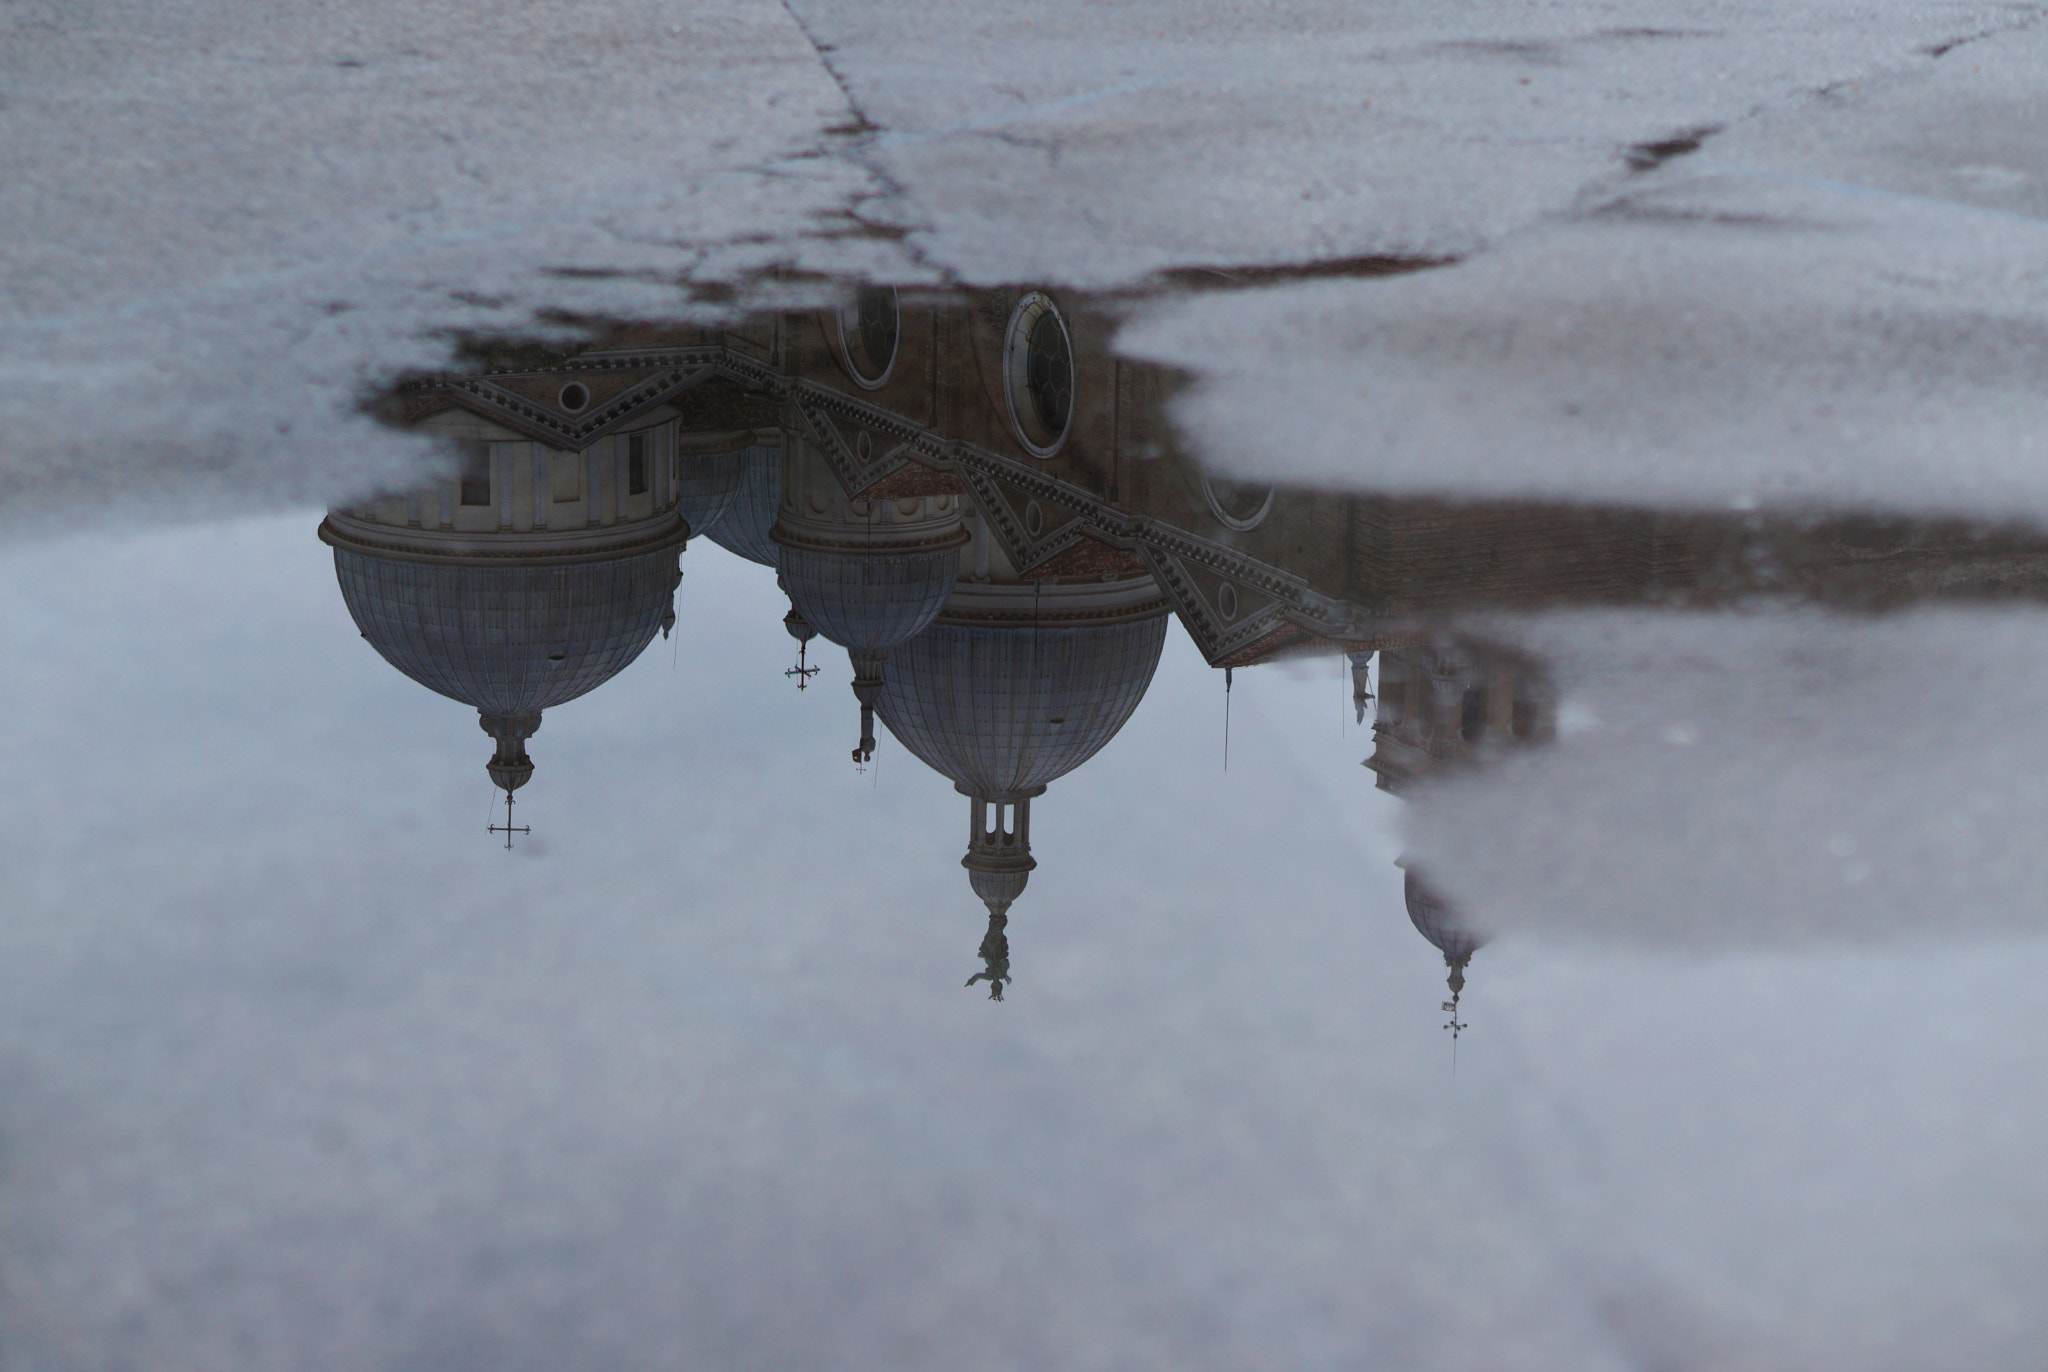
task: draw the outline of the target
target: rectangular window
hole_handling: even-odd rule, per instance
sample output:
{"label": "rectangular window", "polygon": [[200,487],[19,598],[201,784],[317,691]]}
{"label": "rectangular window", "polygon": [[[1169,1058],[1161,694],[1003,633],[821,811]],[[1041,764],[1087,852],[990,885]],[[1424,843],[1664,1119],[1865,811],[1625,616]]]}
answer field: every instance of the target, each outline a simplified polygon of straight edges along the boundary
{"label": "rectangular window", "polygon": [[628,486],[630,495],[646,494],[648,487],[647,444],[645,434],[633,434],[628,439]]}
{"label": "rectangular window", "polygon": [[488,506],[492,505],[491,484],[491,453],[489,443],[478,440],[461,440],[457,445],[461,458],[460,481],[460,503],[464,506]]}
{"label": "rectangular window", "polygon": [[550,474],[551,496],[553,503],[571,503],[582,500],[583,460],[580,454],[557,451],[550,456]]}

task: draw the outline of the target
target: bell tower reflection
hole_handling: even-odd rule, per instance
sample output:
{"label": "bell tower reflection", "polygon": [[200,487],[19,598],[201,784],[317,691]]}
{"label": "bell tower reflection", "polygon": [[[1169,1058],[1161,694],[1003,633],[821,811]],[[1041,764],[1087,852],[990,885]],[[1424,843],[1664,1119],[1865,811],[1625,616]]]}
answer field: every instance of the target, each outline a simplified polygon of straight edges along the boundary
{"label": "bell tower reflection", "polygon": [[[1555,734],[1555,695],[1536,665],[1465,641],[1437,640],[1386,647],[1379,652],[1380,676],[1373,730],[1374,752],[1367,762],[1380,789],[1399,796],[1428,775],[1483,763],[1510,749],[1549,741]],[[1413,927],[1444,956],[1450,999],[1443,1004],[1454,1040],[1464,1027],[1458,1016],[1467,965],[1487,940],[1452,903],[1435,890],[1424,873],[1404,857],[1404,899]],[[1369,694],[1359,658],[1352,656],[1355,707],[1362,718]]]}

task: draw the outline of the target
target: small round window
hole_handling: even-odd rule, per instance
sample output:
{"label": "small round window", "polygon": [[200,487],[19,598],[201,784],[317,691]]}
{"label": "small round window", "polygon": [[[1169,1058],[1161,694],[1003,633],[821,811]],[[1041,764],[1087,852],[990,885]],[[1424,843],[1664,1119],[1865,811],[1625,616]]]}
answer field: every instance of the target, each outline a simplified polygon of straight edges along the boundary
{"label": "small round window", "polygon": [[586,387],[581,382],[570,382],[562,387],[558,394],[558,401],[562,408],[571,413],[577,413],[586,408],[590,402],[590,396]]}
{"label": "small round window", "polygon": [[1235,482],[1221,477],[1203,477],[1202,486],[1207,503],[1218,520],[1231,529],[1245,531],[1255,528],[1264,521],[1270,511],[1275,496],[1271,485]]}
{"label": "small round window", "polygon": [[1013,312],[1005,335],[1004,354],[1005,396],[1013,427],[1025,448],[1038,457],[1050,457],[1061,446],[1072,425],[1076,371],[1070,337],[1064,319],[1050,297],[1041,292],[1031,292],[1020,301]]}
{"label": "small round window", "polygon": [[841,307],[837,315],[838,342],[842,362],[852,380],[863,389],[877,389],[888,380],[897,356],[901,330],[897,293],[892,286],[862,286],[851,301]]}

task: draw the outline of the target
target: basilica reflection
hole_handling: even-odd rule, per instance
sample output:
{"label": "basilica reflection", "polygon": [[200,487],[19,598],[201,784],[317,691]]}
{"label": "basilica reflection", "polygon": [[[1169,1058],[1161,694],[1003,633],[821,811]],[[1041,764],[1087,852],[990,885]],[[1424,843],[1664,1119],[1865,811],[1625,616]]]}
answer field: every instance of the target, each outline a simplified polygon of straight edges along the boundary
{"label": "basilica reflection", "polygon": [[[357,627],[390,664],[427,688],[474,706],[494,746],[487,769],[508,803],[535,771],[527,746],[546,711],[604,684],[673,623],[679,551],[714,546],[776,572],[798,658],[787,674],[807,687],[821,642],[845,651],[853,765],[873,762],[876,725],[960,792],[970,821],[962,866],[989,919],[973,984],[1000,1000],[1011,977],[1007,922],[1035,867],[1030,812],[1056,782],[1100,752],[1133,715],[1153,678],[1172,616],[1212,667],[1228,671],[1306,654],[1348,657],[1359,721],[1374,713],[1371,772],[1397,796],[1441,769],[1469,768],[1554,737],[1557,704],[1542,667],[1451,633],[1452,618],[1474,607],[1605,604],[1716,604],[1769,593],[1858,607],[1926,596],[2040,596],[2048,591],[2048,549],[2033,537],[1957,525],[1673,514],[1510,503],[1479,505],[1264,486],[1207,475],[1181,451],[1164,409],[1176,377],[1112,353],[1113,306],[1035,288],[918,300],[870,285],[834,308],[754,317],[725,330],[626,326],[573,351],[485,350],[477,370],[415,378],[392,397],[395,419],[446,440],[460,465],[438,481],[331,512],[320,528]],[[1409,917],[1447,964],[1452,1031],[1468,963],[1484,939],[1425,872],[1402,873]]]}

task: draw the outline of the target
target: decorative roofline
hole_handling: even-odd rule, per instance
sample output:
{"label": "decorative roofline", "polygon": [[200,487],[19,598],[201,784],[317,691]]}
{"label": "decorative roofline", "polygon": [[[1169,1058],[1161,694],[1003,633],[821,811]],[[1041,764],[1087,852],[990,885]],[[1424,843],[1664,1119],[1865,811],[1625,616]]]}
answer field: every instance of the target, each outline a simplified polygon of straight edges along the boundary
{"label": "decorative roofline", "polygon": [[587,531],[555,532],[551,535],[400,530],[331,511],[318,527],[318,537],[330,546],[380,558],[435,564],[492,567],[586,563],[631,557],[684,545],[691,531],[679,513],[672,509],[652,519],[602,528],[605,539],[576,538]]}

